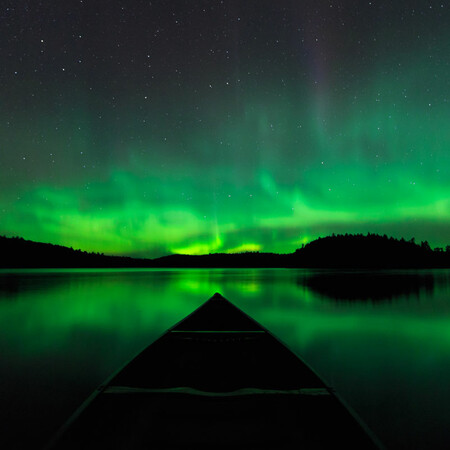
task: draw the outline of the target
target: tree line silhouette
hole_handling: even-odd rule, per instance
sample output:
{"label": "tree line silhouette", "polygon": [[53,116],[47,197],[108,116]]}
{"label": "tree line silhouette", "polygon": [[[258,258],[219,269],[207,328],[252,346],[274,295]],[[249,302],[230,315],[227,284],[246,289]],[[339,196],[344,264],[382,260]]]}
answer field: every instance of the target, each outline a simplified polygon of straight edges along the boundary
{"label": "tree line silhouette", "polygon": [[0,267],[5,268],[73,268],[84,267],[91,268],[114,267],[146,267],[142,260],[128,257],[114,256],[109,256],[102,253],[88,252],[63,246],[26,240],[21,237],[15,237],[9,238],[4,236],[0,236]]}
{"label": "tree line silhouette", "polygon": [[99,253],[82,251],[58,245],[29,241],[19,237],[0,236],[0,268],[71,268],[80,267],[93,268],[108,267],[112,268],[127,267],[193,267],[197,268],[220,267],[279,267],[306,268],[310,267],[323,268],[417,268],[450,267],[450,246],[432,249],[426,240],[417,245],[414,238],[408,240],[368,233],[367,235],[359,234],[340,234],[319,238],[288,254],[281,254],[257,252],[248,252],[231,254],[219,253],[204,255],[170,255],[153,259],[146,259],[106,255]]}
{"label": "tree line silhouette", "polygon": [[432,250],[427,240],[417,244],[414,237],[408,241],[403,238],[397,239],[383,235],[368,233],[367,235],[359,234],[340,234],[319,238],[297,249],[295,253],[303,262],[313,267],[338,267],[397,268],[408,267],[412,268],[429,267],[450,267],[450,246],[446,245],[446,250],[440,247]]}

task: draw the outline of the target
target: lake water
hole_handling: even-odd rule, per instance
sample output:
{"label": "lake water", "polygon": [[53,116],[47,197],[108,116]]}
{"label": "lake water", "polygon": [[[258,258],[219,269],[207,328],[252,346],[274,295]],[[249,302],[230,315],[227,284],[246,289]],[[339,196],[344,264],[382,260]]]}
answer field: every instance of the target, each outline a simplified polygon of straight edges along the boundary
{"label": "lake water", "polygon": [[86,397],[114,371],[118,369],[168,328],[188,314],[218,291],[270,330],[299,355],[358,412],[388,449],[448,449],[450,443],[450,271],[342,272],[283,269],[145,270],[2,270],[0,274],[0,448],[16,449],[29,448],[28,442],[34,442],[34,448],[40,448]]}

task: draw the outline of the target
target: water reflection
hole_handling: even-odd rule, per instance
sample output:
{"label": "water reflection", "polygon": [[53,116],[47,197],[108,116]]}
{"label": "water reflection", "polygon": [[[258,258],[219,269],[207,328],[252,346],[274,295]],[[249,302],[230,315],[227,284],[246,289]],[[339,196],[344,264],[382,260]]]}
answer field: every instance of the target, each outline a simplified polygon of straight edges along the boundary
{"label": "water reflection", "polygon": [[[32,436],[38,448],[61,423],[96,386],[169,327],[192,311],[215,292],[220,292],[278,336],[317,370],[364,418],[380,436],[392,444],[391,448],[448,448],[446,418],[450,416],[450,399],[447,387],[450,373],[450,271],[346,272],[270,269],[256,270],[116,270],[0,271],[0,403],[0,423],[4,424],[5,432],[0,433],[0,448],[23,448],[26,444],[25,438]],[[19,424],[26,433],[13,433]]]}
{"label": "water reflection", "polygon": [[255,294],[267,292],[282,281],[284,290],[297,289],[297,296],[305,300],[322,299],[353,301],[375,301],[394,300],[399,298],[412,299],[424,294],[432,295],[434,289],[442,289],[449,285],[449,274],[446,270],[424,271],[353,271],[258,269],[215,269],[209,270],[201,269],[145,270],[133,269],[117,270],[65,269],[52,271],[43,270],[0,271],[0,299],[14,299],[30,293],[34,295],[38,292],[47,292],[59,289],[64,289],[64,285],[88,283],[98,286],[117,284],[150,285],[159,292],[190,293],[209,296],[218,291],[234,290],[236,286],[242,294]]}
{"label": "water reflection", "polygon": [[310,289],[321,296],[334,300],[345,301],[391,301],[401,297],[410,299],[417,298],[423,293],[432,294],[435,287],[435,283],[441,283],[446,280],[441,278],[437,279],[432,273],[416,272],[319,272],[314,273],[300,273],[297,277],[296,281],[298,285]]}
{"label": "water reflection", "polygon": [[64,274],[52,273],[36,273],[24,271],[16,272],[5,272],[0,275],[0,299],[9,299],[13,300],[20,297],[24,293],[29,292],[46,291],[58,288],[59,285],[67,283],[67,276]]}

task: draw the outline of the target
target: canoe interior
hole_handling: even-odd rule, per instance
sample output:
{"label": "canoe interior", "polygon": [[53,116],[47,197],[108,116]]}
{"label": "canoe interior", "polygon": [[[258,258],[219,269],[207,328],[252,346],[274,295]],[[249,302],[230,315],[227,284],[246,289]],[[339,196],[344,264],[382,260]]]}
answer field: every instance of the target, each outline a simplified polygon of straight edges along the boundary
{"label": "canoe interior", "polygon": [[264,328],[225,299],[216,293],[212,298],[149,346],[123,369],[98,389],[94,396],[68,423],[49,447],[53,449],[96,448],[123,449],[190,448],[304,448],[313,449],[328,448],[342,445],[346,448],[370,449],[382,447],[364,426],[308,366]]}

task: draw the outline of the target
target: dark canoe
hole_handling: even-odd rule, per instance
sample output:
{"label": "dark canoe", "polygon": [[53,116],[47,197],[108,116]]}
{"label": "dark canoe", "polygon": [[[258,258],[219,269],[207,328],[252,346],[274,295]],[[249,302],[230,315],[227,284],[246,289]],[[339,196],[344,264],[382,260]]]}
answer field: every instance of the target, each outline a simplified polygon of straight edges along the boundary
{"label": "dark canoe", "polygon": [[97,390],[64,427],[48,448],[55,449],[81,449],[236,448],[302,448],[309,449],[332,448],[372,449],[382,448],[364,424],[349,410],[329,387],[301,360],[268,331],[219,294],[215,294],[212,298],[164,334]]}

